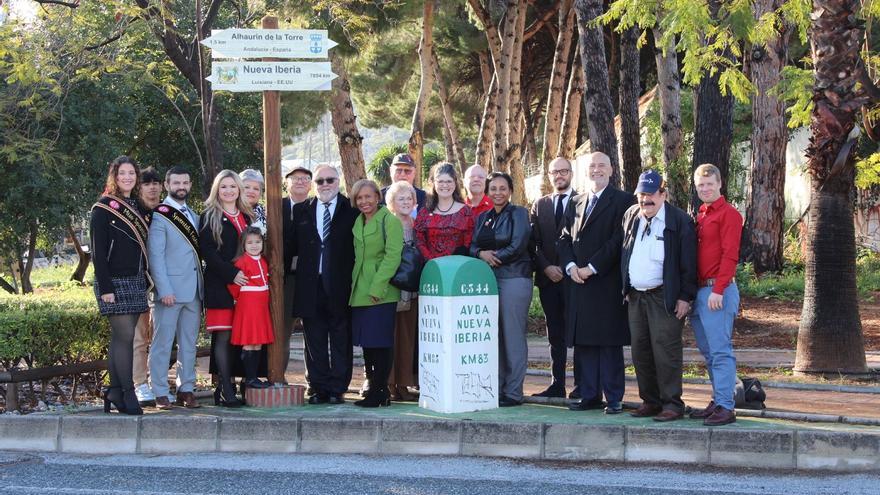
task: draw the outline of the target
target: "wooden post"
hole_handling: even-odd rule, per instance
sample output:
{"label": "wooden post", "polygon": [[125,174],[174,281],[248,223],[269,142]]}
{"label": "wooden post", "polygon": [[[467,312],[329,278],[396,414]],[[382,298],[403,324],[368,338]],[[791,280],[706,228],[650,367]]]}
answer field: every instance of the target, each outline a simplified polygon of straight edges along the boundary
{"label": "wooden post", "polygon": [[[270,307],[275,338],[274,343],[268,346],[268,379],[273,382],[285,382],[284,375],[287,364],[283,359],[285,354],[282,345],[287,340],[282,337],[291,330],[284,327],[283,283],[284,279],[283,254],[283,240],[281,194],[281,144],[280,95],[278,91],[263,91],[263,136],[264,158],[264,177],[266,186],[267,248],[266,252],[270,273]],[[262,29],[278,29],[278,18],[273,16],[267,16],[262,19]],[[263,61],[276,61],[276,58],[264,58]]]}

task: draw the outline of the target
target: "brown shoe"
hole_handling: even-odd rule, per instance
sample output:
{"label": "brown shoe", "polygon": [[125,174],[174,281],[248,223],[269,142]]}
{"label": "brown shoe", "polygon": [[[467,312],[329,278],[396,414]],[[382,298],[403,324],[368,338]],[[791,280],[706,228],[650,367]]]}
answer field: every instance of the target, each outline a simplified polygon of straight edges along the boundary
{"label": "brown shoe", "polygon": [[636,417],[652,417],[658,414],[662,411],[662,407],[658,405],[650,404],[646,403],[642,403],[637,410],[630,413],[631,416]]}
{"label": "brown shoe", "polygon": [[729,410],[720,406],[716,406],[712,414],[705,419],[703,423],[706,426],[720,426],[736,422],[736,416],[735,411]]}
{"label": "brown shoe", "polygon": [[200,408],[201,407],[197,400],[192,392],[178,392],[177,397],[175,404],[190,409]]}
{"label": "brown shoe", "polygon": [[689,415],[689,419],[704,419],[710,416],[714,412],[715,406],[714,400],[711,400],[705,409],[697,409],[693,410]]}
{"label": "brown shoe", "polygon": [[156,408],[160,410],[171,410],[173,406],[172,405],[167,396],[160,396],[155,399],[156,404]]}
{"label": "brown shoe", "polygon": [[684,416],[683,412],[678,411],[670,409],[665,409],[661,412],[652,418],[653,420],[659,422],[668,422],[680,419]]}

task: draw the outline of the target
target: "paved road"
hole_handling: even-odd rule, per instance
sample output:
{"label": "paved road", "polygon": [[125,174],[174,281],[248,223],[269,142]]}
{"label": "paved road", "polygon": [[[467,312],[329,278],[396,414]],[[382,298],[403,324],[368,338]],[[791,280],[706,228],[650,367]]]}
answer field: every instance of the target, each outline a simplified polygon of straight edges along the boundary
{"label": "paved road", "polygon": [[461,494],[474,495],[499,493],[520,495],[573,494],[587,493],[624,495],[639,494],[831,494],[875,494],[880,475],[848,474],[795,475],[789,472],[729,471],[710,469],[685,469],[665,467],[628,467],[612,465],[522,462],[474,458],[306,455],[263,455],[207,454],[176,456],[125,456],[21,455],[0,453],[0,494],[133,494],[137,495],[218,494],[308,494],[379,493],[417,495],[422,494]]}

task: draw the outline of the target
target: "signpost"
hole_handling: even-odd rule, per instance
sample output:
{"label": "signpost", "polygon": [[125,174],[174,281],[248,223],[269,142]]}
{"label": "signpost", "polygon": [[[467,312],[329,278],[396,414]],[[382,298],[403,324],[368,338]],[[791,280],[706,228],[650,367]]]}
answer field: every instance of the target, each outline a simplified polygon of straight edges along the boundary
{"label": "signpost", "polygon": [[243,61],[225,62],[213,61],[212,66],[212,74],[206,79],[211,82],[214,90],[225,90],[235,92],[274,91],[299,91],[330,90],[331,81],[337,76],[331,72],[330,62],[259,62]]}
{"label": "signpost", "polygon": [[286,365],[282,345],[287,341],[284,334],[292,329],[283,328],[283,244],[281,202],[281,148],[280,91],[318,91],[331,89],[331,80],[337,76],[332,73],[329,62],[280,62],[278,58],[326,59],[328,50],[337,44],[327,37],[326,30],[279,30],[277,17],[267,16],[262,19],[262,29],[230,29],[212,32],[212,36],[201,41],[203,45],[212,49],[212,58],[261,58],[261,61],[212,61],[212,75],[206,78],[212,85],[212,90],[224,90],[236,92],[263,91],[263,127],[264,171],[267,195],[267,254],[270,270],[270,304],[275,340],[268,348],[269,381],[283,384]]}
{"label": "signpost", "polygon": [[262,29],[227,29],[213,31],[210,37],[202,41],[203,45],[212,49],[212,58],[251,58],[268,57],[310,59],[328,59],[328,50],[338,45],[333,41],[329,39],[326,30],[295,29],[266,31]]}

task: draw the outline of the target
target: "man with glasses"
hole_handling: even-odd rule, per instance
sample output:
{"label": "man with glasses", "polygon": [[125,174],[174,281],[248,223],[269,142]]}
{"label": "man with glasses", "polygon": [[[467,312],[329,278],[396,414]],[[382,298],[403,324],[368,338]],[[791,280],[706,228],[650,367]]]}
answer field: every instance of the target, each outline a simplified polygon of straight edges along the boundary
{"label": "man with glasses", "polygon": [[[414,186],[417,172],[414,161],[411,155],[407,153],[399,153],[393,159],[390,168],[390,175],[392,183],[400,181],[405,181],[413,185],[416,192],[417,202],[417,206],[413,209],[412,214],[413,218],[416,217],[418,209],[423,208],[426,200],[426,191]],[[384,205],[386,192],[390,186],[381,189],[380,205]]]}
{"label": "man with glasses", "polygon": [[567,350],[565,343],[565,308],[564,281],[565,275],[557,251],[557,243],[564,225],[565,214],[576,192],[571,188],[572,166],[567,158],[559,157],[549,163],[548,172],[555,191],[539,199],[533,204],[530,212],[534,250],[534,257],[537,268],[535,278],[544,312],[551,359],[551,382],[548,388],[541,392],[532,395],[540,397],[566,397],[565,381]]}
{"label": "man with glasses", "polygon": [[285,240],[287,256],[298,256],[293,314],[303,319],[305,350],[306,378],[312,393],[309,404],[342,404],[352,376],[352,350],[348,300],[350,295],[354,254],[352,229],[359,212],[339,190],[339,172],[332,165],[320,164],[314,171],[315,197],[293,206],[293,222]]}
{"label": "man with glasses", "polygon": [[[283,233],[285,240],[293,227],[293,206],[306,201],[311,190],[312,172],[307,167],[300,165],[289,167],[282,166],[288,196],[282,199],[282,215]],[[287,248],[284,253],[284,331],[282,344],[283,362],[286,369],[290,353],[290,339],[296,320],[293,315],[293,309],[295,290],[295,276],[298,257],[293,256]]]}
{"label": "man with glasses", "polygon": [[652,417],[656,421],[664,422],[681,419],[685,408],[682,398],[682,332],[684,320],[697,293],[696,235],[691,218],[683,211],[666,202],[666,187],[660,175],[651,169],[641,174],[635,193],[639,202],[627,211],[623,220],[623,249],[621,264],[624,292],[628,301],[628,317],[631,335],[631,349],[642,405],[631,415],[635,417]]}

